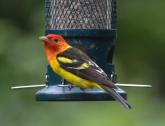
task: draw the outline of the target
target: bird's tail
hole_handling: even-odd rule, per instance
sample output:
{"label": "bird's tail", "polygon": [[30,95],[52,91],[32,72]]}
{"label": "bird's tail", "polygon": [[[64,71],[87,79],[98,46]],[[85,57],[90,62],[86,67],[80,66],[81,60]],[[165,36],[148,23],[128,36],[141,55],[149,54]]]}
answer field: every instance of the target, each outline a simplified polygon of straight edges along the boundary
{"label": "bird's tail", "polygon": [[125,99],[112,88],[111,88],[106,85],[102,85],[104,84],[100,85],[101,87],[102,88],[112,96],[115,100],[120,102],[126,109],[131,109],[131,107]]}

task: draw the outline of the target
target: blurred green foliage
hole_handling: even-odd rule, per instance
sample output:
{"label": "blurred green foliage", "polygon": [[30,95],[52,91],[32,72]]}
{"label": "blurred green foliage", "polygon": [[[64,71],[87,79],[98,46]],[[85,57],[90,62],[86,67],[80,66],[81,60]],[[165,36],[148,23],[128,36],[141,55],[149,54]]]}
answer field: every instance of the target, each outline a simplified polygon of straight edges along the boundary
{"label": "blurred green foliage", "polygon": [[42,45],[38,39],[38,36],[44,34],[44,1],[24,0],[17,0],[11,1],[1,0],[0,5],[0,83],[1,81],[0,88],[0,126],[55,126],[53,125],[62,126],[70,125],[73,126],[124,126],[165,126],[165,102],[164,98],[165,94],[165,84],[164,86],[165,79],[164,75],[165,65],[165,29],[165,17],[164,12],[165,0],[130,0],[118,1],[118,38],[116,44],[116,48],[114,60],[119,82],[153,84],[153,89],[128,88],[124,88],[129,95],[129,102],[133,105],[133,109],[129,111],[125,110],[116,102],[36,102],[34,98],[36,90],[11,91],[10,87],[14,85],[23,84],[36,84],[44,82],[44,78],[46,70],[46,61],[44,51]]}

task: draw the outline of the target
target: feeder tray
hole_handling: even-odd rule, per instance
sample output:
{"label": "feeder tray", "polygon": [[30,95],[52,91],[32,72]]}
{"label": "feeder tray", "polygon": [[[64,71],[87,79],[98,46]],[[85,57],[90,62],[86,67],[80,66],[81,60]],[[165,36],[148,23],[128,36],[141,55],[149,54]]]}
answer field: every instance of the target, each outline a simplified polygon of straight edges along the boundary
{"label": "feeder tray", "polygon": [[[110,95],[98,89],[94,88],[95,89],[89,89],[83,90],[79,89],[81,88],[75,87],[72,89],[71,89],[67,87],[51,86],[46,86],[46,87],[40,90],[36,93],[36,100],[41,101],[101,101],[114,100]],[[123,90],[120,89],[116,90],[125,100],[127,98],[126,94]]]}

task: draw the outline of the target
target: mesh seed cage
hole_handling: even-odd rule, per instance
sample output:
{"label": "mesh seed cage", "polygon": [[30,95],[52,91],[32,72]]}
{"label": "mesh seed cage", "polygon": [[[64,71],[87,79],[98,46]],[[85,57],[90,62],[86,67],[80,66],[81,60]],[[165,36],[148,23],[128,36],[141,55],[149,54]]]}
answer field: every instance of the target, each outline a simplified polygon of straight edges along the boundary
{"label": "mesh seed cage", "polygon": [[55,30],[68,29],[113,29],[115,28],[116,20],[116,0],[45,0],[46,16],[46,29],[49,30]]}

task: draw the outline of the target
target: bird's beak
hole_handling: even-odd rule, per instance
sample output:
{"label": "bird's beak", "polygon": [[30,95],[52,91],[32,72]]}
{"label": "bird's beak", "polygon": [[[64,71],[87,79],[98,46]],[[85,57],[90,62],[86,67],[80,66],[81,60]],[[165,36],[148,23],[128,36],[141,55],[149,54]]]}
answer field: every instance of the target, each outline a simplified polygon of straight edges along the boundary
{"label": "bird's beak", "polygon": [[39,39],[45,42],[49,42],[49,40],[46,36],[42,36],[40,37],[39,38]]}

